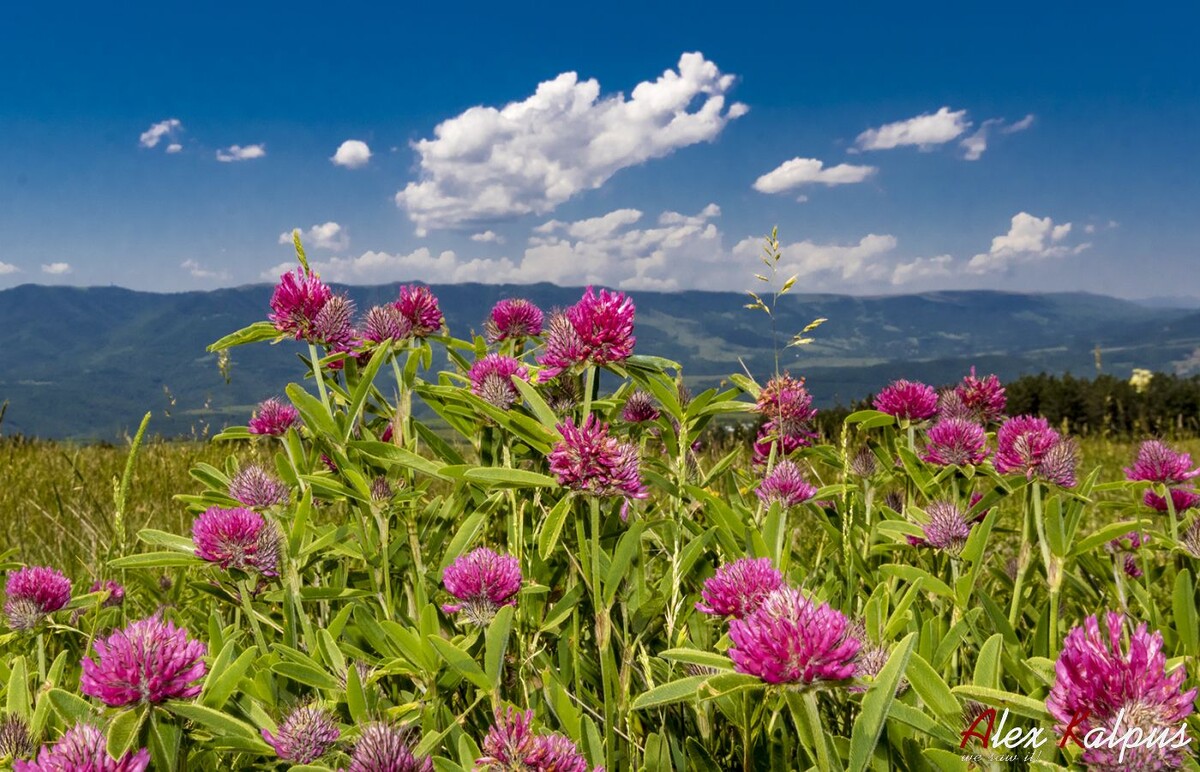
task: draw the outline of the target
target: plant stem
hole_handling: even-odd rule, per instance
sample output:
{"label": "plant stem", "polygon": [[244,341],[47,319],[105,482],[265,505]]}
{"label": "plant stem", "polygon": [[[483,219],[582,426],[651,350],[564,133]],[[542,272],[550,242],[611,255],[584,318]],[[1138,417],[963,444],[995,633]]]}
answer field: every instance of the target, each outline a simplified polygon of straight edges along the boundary
{"label": "plant stem", "polygon": [[596,616],[595,628],[598,654],[601,673],[604,713],[604,728],[606,752],[606,764],[608,769],[615,769],[615,730],[616,722],[612,691],[613,683],[611,648],[611,625],[610,610],[603,598],[601,578],[601,527],[600,502],[597,497],[589,498],[592,538],[591,553],[593,605]]}
{"label": "plant stem", "polygon": [[1032,507],[1026,502],[1023,515],[1023,519],[1013,595],[1010,609],[1009,620],[1010,626],[1015,629],[1020,615],[1020,603],[1023,591],[1026,571],[1029,563],[1031,550],[1029,544],[1029,536],[1032,529]]}
{"label": "plant stem", "polygon": [[256,616],[253,612],[251,600],[250,580],[242,580],[238,586],[239,596],[242,609],[252,629],[256,643],[262,655],[267,656],[270,652]]}
{"label": "plant stem", "polygon": [[332,416],[332,409],[321,369],[319,362],[320,358],[315,343],[309,342],[309,348],[314,377],[322,403],[328,413]]}

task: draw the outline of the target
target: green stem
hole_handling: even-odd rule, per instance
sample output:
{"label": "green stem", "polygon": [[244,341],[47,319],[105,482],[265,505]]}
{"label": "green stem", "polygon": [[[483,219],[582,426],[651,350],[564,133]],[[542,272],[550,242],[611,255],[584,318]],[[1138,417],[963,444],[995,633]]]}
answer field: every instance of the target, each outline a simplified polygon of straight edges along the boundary
{"label": "green stem", "polygon": [[593,604],[596,615],[596,634],[599,663],[601,667],[601,676],[603,697],[606,756],[607,769],[615,769],[615,733],[616,723],[613,699],[613,680],[611,650],[611,626],[610,609],[603,600],[601,573],[601,519],[599,499],[592,496],[589,500],[591,520],[591,557]]}
{"label": "green stem", "polygon": [[332,409],[321,369],[319,362],[320,358],[315,343],[309,342],[309,348],[314,377],[322,403],[328,413],[332,416]]}
{"label": "green stem", "polygon": [[252,608],[250,584],[249,580],[242,580],[238,587],[241,605],[243,612],[251,626],[256,643],[262,655],[266,656],[270,654],[265,638]]}
{"label": "green stem", "polygon": [[43,687],[46,682],[46,651],[44,633],[40,632],[37,635],[37,654],[38,664],[39,682]]}
{"label": "green stem", "polygon": [[1031,485],[1032,489],[1031,494],[1034,519],[1048,583],[1050,603],[1049,614],[1049,657],[1055,657],[1058,645],[1059,597],[1061,587],[1061,566],[1056,556],[1052,555],[1049,543],[1046,536],[1045,521],[1040,483],[1034,481]]}
{"label": "green stem", "polygon": [[1030,558],[1029,536],[1032,529],[1032,509],[1027,503],[1024,509],[1022,530],[1019,538],[1020,543],[1013,595],[1010,608],[1009,623],[1015,630],[1020,616],[1020,604],[1024,586],[1026,572]]}

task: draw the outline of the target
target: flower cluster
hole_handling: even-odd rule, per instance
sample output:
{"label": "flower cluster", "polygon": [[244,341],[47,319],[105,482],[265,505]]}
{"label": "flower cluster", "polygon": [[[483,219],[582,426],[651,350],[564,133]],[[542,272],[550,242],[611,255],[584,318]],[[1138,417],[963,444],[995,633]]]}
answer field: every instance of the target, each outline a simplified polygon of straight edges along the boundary
{"label": "flower cluster", "polygon": [[118,581],[111,580],[99,581],[94,582],[89,591],[91,593],[101,592],[102,591],[108,593],[102,603],[102,607],[117,607],[123,605],[125,598],[125,589]]}
{"label": "flower cluster", "polygon": [[841,612],[824,603],[816,604],[796,588],[785,586],[769,594],[755,610],[744,618],[732,620],[728,633],[733,644],[728,653],[738,672],[754,675],[771,684],[811,685],[815,683],[843,681],[855,675],[861,642],[850,633],[848,620]]}
{"label": "flower cluster", "polygon": [[193,524],[193,539],[197,557],[225,568],[246,572],[256,572],[265,577],[277,576],[280,550],[280,535],[275,525],[256,512],[244,508],[226,509],[211,507],[199,516]]}
{"label": "flower cluster", "polygon": [[529,377],[526,367],[517,359],[497,353],[490,353],[473,364],[468,374],[472,393],[494,406],[504,410],[509,409],[522,398],[513,382],[513,377],[528,381]]}
{"label": "flower cluster", "polygon": [[926,462],[939,466],[978,466],[987,458],[990,452],[987,446],[987,435],[982,426],[968,419],[953,418],[942,418],[927,430],[925,447],[922,457]]}
{"label": "flower cluster", "polygon": [[1061,487],[1073,487],[1076,483],[1076,469],[1078,465],[1078,451],[1073,439],[1061,437],[1058,432],[1052,429],[1044,418],[1032,416],[1019,416],[1006,420],[997,433],[997,447],[993,463],[997,471],[1003,474],[1015,473],[1024,475],[1029,479],[1039,479]]}
{"label": "flower cluster", "polygon": [[71,596],[71,581],[55,568],[37,566],[19,569],[9,574],[5,586],[6,598],[4,608],[9,626],[15,630],[30,631],[50,614],[63,608],[69,603]]}
{"label": "flower cluster", "polygon": [[622,420],[628,423],[637,424],[649,422],[657,420],[660,414],[650,394],[640,389],[630,394],[625,403],[622,410]]}
{"label": "flower cluster", "polygon": [[[475,772],[588,772],[589,764],[569,737],[557,733],[535,734],[532,728],[533,712],[509,708],[495,708],[495,721],[482,742],[482,750],[485,755],[476,760]],[[602,772],[601,768],[596,768],[595,772]]]}
{"label": "flower cluster", "polygon": [[300,419],[298,410],[292,406],[271,398],[260,403],[249,422],[248,429],[251,434],[270,436],[282,436],[291,428],[299,425]]}
{"label": "flower cluster", "polygon": [[904,422],[920,422],[932,417],[938,412],[938,395],[932,387],[922,383],[901,379],[890,384],[877,394],[873,402],[876,409]]}
{"label": "flower cluster", "polygon": [[273,506],[287,504],[289,497],[288,488],[281,480],[268,472],[260,465],[254,464],[245,467],[231,480],[228,490],[230,497],[249,508],[268,508]]}
{"label": "flower cluster", "polygon": [[447,613],[463,612],[472,623],[485,627],[500,608],[506,605],[516,605],[516,595],[521,588],[522,578],[519,561],[513,556],[499,554],[485,547],[480,547],[454,561],[443,571],[443,585],[460,603],[443,605],[443,610]]}
{"label": "flower cluster", "polygon": [[952,392],[975,419],[986,424],[998,422],[1003,418],[1007,403],[1005,389],[997,376],[993,374],[979,379],[973,366],[970,372]]}
{"label": "flower cluster", "polygon": [[755,611],[767,596],[784,586],[784,577],[774,566],[770,558],[742,558],[720,567],[714,575],[705,581],[701,595],[703,600],[695,605],[696,609],[706,614],[724,617],[743,618]]}
{"label": "flower cluster", "polygon": [[634,302],[622,293],[601,289],[598,294],[589,286],[579,301],[564,312],[552,316],[547,333],[545,345],[537,361],[544,368],[538,380],[548,381],[577,366],[587,363],[600,366],[622,361],[631,356],[636,340],[633,334],[635,313]]}
{"label": "flower cluster", "polygon": [[620,496],[628,498],[645,498],[647,493],[641,481],[639,456],[637,446],[622,442],[610,434],[609,426],[594,415],[589,415],[583,425],[577,425],[571,417],[556,426],[563,439],[555,445],[548,457],[550,471],[556,475],[561,485],[599,497]]}
{"label": "flower cluster", "polygon": [[[1154,732],[1156,736],[1169,735],[1192,713],[1196,689],[1182,691],[1187,676],[1183,666],[1167,673],[1162,637],[1159,632],[1149,633],[1145,624],[1141,624],[1129,634],[1127,643],[1123,643],[1125,627],[1122,615],[1111,612],[1102,617],[1088,616],[1083,626],[1073,628],[1066,637],[1055,667],[1055,682],[1046,700],[1047,711],[1059,722],[1059,732],[1086,712],[1086,717],[1073,730],[1080,738],[1096,727],[1113,730],[1118,721],[1126,730],[1139,729],[1144,737]],[[1084,751],[1083,760],[1092,769],[1176,769],[1183,760],[1174,746],[1149,743],[1126,750],[1103,743]]]}
{"label": "flower cluster", "polygon": [[532,302],[522,298],[502,299],[493,307],[485,324],[485,329],[489,341],[494,343],[506,340],[517,340],[536,337],[542,333],[544,318],[542,310]]}
{"label": "flower cluster", "polygon": [[754,446],[755,462],[762,463],[767,461],[773,448],[778,456],[787,456],[799,448],[809,446],[816,435],[812,428],[812,423],[818,411],[812,406],[813,399],[806,387],[803,379],[797,379],[785,374],[773,378],[763,387],[756,402],[756,410],[764,419]]}
{"label": "flower cluster", "polygon": [[109,706],[118,707],[142,703],[157,704],[169,699],[186,699],[198,695],[202,687],[197,683],[208,671],[204,659],[206,648],[202,642],[189,638],[186,629],[180,628],[156,615],[130,624],[93,643],[96,659],[84,658],[82,665],[81,688],[84,693],[99,699]]}
{"label": "flower cluster", "polygon": [[309,704],[296,708],[280,723],[276,735],[263,728],[262,735],[265,741],[272,746],[280,759],[295,764],[307,764],[317,760],[328,752],[341,736],[336,720],[328,710],[315,704]]}
{"label": "flower cluster", "polygon": [[1174,511],[1177,515],[1200,505],[1200,493],[1188,488],[1178,487],[1200,476],[1200,468],[1192,468],[1191,454],[1175,451],[1166,444],[1158,440],[1149,440],[1140,445],[1134,464],[1125,469],[1126,478],[1131,481],[1146,481],[1164,486],[1170,498],[1152,489],[1145,492],[1143,500],[1146,506],[1160,512]]}
{"label": "flower cluster", "polygon": [[817,493],[817,488],[806,480],[799,468],[793,461],[785,458],[777,463],[773,469],[767,474],[756,489],[756,495],[765,504],[780,503],[785,509],[797,506],[812,498]]}
{"label": "flower cluster", "polygon": [[317,316],[333,296],[332,291],[320,279],[318,275],[299,267],[291,272],[282,274],[269,303],[272,310],[269,318],[279,332],[299,340],[319,342],[315,327]]}
{"label": "flower cluster", "polygon": [[419,757],[414,753],[416,733],[411,727],[381,722],[373,722],[365,726],[353,748],[347,772],[433,772],[433,762],[430,756]]}
{"label": "flower cluster", "polygon": [[440,332],[445,323],[437,298],[428,287],[421,285],[404,285],[400,288],[397,300],[393,304],[407,322],[413,336],[421,338]]}
{"label": "flower cluster", "polygon": [[142,772],[149,767],[150,759],[148,750],[144,748],[126,753],[119,760],[110,756],[107,749],[107,738],[99,728],[88,723],[80,723],[67,730],[52,746],[43,746],[35,761],[16,760],[13,764],[14,772]]}
{"label": "flower cluster", "polygon": [[930,519],[923,529],[924,543],[936,549],[957,555],[965,545],[971,532],[972,524],[957,505],[948,501],[934,501],[925,509]]}

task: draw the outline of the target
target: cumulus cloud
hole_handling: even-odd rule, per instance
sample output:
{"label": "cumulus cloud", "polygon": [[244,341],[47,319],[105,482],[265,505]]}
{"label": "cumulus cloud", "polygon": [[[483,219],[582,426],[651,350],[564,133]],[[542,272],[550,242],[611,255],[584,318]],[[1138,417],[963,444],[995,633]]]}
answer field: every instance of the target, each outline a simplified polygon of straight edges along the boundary
{"label": "cumulus cloud", "polygon": [[503,244],[505,239],[491,230],[487,230],[482,232],[476,233],[471,235],[470,239],[475,242],[480,243],[494,243]]}
{"label": "cumulus cloud", "polygon": [[224,271],[214,271],[206,268],[194,259],[188,259],[183,262],[180,267],[185,270],[194,278],[205,280],[224,280],[229,278],[229,274]]}
{"label": "cumulus cloud", "polygon": [[1009,232],[993,238],[989,252],[974,255],[965,267],[968,272],[978,274],[1004,270],[1014,265],[1079,253],[1090,247],[1089,243],[1070,245],[1063,243],[1072,230],[1072,223],[1055,224],[1050,217],[1038,218],[1026,212],[1020,212],[1012,218]]}
{"label": "cumulus cloud", "polygon": [[931,258],[919,257],[912,261],[899,263],[893,268],[890,281],[892,285],[901,285],[919,281],[948,277],[954,274],[954,258],[950,255],[940,255]]}
{"label": "cumulus cloud", "polygon": [[19,272],[20,270],[17,266],[0,260],[0,275],[6,275]]}
{"label": "cumulus cloud", "polygon": [[255,144],[244,146],[234,144],[227,148],[216,150],[216,160],[226,163],[249,160],[260,158],[266,156],[265,144]]}
{"label": "cumulus cloud", "polygon": [[182,145],[178,143],[172,143],[167,146],[166,151],[169,154],[174,154],[182,151]]}
{"label": "cumulus cloud", "polygon": [[351,139],[342,142],[330,160],[336,165],[352,169],[356,169],[366,165],[371,157],[371,152],[368,145],[360,140]]}
{"label": "cumulus cloud", "polygon": [[952,111],[949,107],[942,107],[935,113],[927,113],[909,119],[891,123],[862,132],[856,139],[856,148],[860,150],[881,150],[914,145],[923,150],[952,141],[966,132],[973,125],[967,118],[967,110]]}
{"label": "cumulus cloud", "polygon": [[[165,138],[173,140],[182,129],[182,122],[176,118],[171,118],[153,124],[139,136],[139,145],[144,148],[154,148]],[[167,152],[177,152],[182,147],[175,142],[167,147]],[[172,151],[172,147],[179,148]]]}
{"label": "cumulus cloud", "polygon": [[47,264],[41,264],[41,272],[50,275],[64,275],[72,272],[72,267],[69,263],[63,262],[55,262]]}
{"label": "cumulus cloud", "polygon": [[[348,234],[341,225],[332,221],[315,225],[306,230],[300,230],[302,244],[307,248],[311,248],[335,251],[347,249],[350,242]],[[280,234],[278,240],[278,244],[293,245],[293,231],[287,231]]]}
{"label": "cumulus cloud", "polygon": [[862,165],[840,164],[826,168],[821,160],[797,157],[785,162],[775,169],[759,177],[753,185],[755,190],[765,193],[781,193],[804,185],[821,184],[828,186],[859,183],[871,176],[877,171],[876,167]]}
{"label": "cumulus cloud", "polygon": [[[326,260],[310,260],[310,264],[325,281],[349,284],[374,284],[398,281],[419,280],[432,283],[451,283],[486,280],[481,276],[483,263],[495,263],[501,271],[511,269],[511,263],[505,260],[495,261],[461,261],[454,251],[433,252],[424,246],[407,254],[391,253],[380,251],[368,251],[357,257],[333,257]],[[274,281],[283,273],[296,268],[293,260],[275,266],[262,273],[262,278]]]}
{"label": "cumulus cloud", "polygon": [[396,204],[406,211],[420,236],[433,229],[456,228],[529,214],[545,214],[582,191],[598,188],[619,170],[670,154],[680,148],[715,139],[729,122],[747,113],[746,105],[725,101],[736,80],[698,53],[684,53],[675,70],[666,70],[657,80],[640,82],[627,98],[622,92],[603,97],[596,79],[582,80],[572,71],[538,85],[533,95],[500,108],[477,106],[436,126],[433,137],[413,144],[419,157],[420,177],[395,195]]}
{"label": "cumulus cloud", "polygon": [[1002,133],[1009,134],[1015,133],[1026,130],[1032,126],[1035,120],[1034,114],[1028,114],[1022,119],[1006,126],[1001,129]]}
{"label": "cumulus cloud", "polygon": [[[842,284],[858,285],[883,281],[888,278],[892,270],[890,257],[897,244],[897,239],[891,235],[868,234],[853,244],[820,244],[807,240],[781,245],[782,258],[778,270],[782,276],[797,275],[804,286],[810,289],[825,289]],[[761,255],[762,240],[758,238],[747,238],[738,243],[733,250],[734,255],[746,260]]]}

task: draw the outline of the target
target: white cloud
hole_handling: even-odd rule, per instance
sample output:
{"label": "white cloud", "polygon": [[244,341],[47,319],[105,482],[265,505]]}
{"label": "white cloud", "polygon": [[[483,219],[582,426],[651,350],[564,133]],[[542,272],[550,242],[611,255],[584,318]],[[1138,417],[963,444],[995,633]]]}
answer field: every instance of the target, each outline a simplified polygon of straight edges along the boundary
{"label": "white cloud", "polygon": [[0,262],[0,275],[7,275],[20,272],[20,269],[15,265],[1,261]]}
{"label": "white cloud", "polygon": [[898,264],[893,268],[890,281],[894,285],[900,285],[928,279],[950,277],[953,273],[954,258],[950,255],[940,255],[929,258],[919,257],[912,261]]}
{"label": "white cloud", "polygon": [[[314,225],[307,230],[300,230],[302,244],[307,248],[313,248],[334,251],[344,250],[348,247],[350,242],[348,234],[341,225],[332,221],[321,224]],[[293,230],[279,234],[278,244],[293,245]]]}
{"label": "white cloud", "polygon": [[405,210],[421,236],[433,229],[461,227],[528,214],[545,214],[582,191],[598,188],[619,170],[667,155],[682,147],[714,140],[729,122],[746,113],[747,106],[725,101],[736,79],[696,52],[681,55],[677,70],[667,70],[657,80],[638,83],[628,99],[621,93],[601,98],[600,84],[594,79],[582,80],[572,71],[540,84],[533,95],[500,108],[475,106],[435,127],[434,138],[417,141],[413,146],[420,157],[420,178],[396,194],[396,204]]}
{"label": "white cloud", "polygon": [[[797,289],[826,289],[838,284],[854,284],[871,283],[887,280],[892,270],[890,256],[897,245],[897,239],[890,235],[867,234],[856,243],[844,245],[816,243],[806,240],[780,246],[782,257],[778,267],[779,275],[786,277],[796,275],[800,278]],[[740,270],[748,274],[753,265],[748,259],[762,255],[762,238],[746,238],[733,248],[733,254],[746,260]]]}
{"label": "white cloud", "polygon": [[1091,246],[1088,242],[1072,246],[1062,243],[1072,231],[1072,223],[1054,224],[1050,217],[1040,218],[1021,212],[1012,218],[1009,232],[993,238],[990,250],[972,257],[966,268],[968,272],[978,274],[1006,269],[1014,265],[1079,253]]}
{"label": "white cloud", "polygon": [[342,142],[330,160],[336,165],[352,169],[359,168],[367,164],[371,156],[371,152],[367,144],[363,141],[351,139]]}
{"label": "white cloud", "polygon": [[169,154],[174,154],[182,151],[182,145],[178,143],[172,143],[167,146],[166,151]]}
{"label": "white cloud", "polygon": [[494,243],[503,244],[505,239],[491,230],[488,230],[471,235],[470,239],[475,242],[480,243]]}
{"label": "white cloud", "polygon": [[915,145],[925,151],[937,145],[952,141],[967,131],[972,124],[967,118],[967,110],[951,111],[949,107],[942,107],[935,113],[927,113],[909,119],[886,124],[880,127],[866,130],[856,138],[856,147],[860,150],[880,150]]}
{"label": "white cloud", "polygon": [[41,265],[41,271],[46,274],[53,275],[64,275],[72,272],[72,268],[70,264],[65,262],[55,262]]}
{"label": "white cloud", "polygon": [[217,160],[224,163],[255,159],[264,157],[266,153],[264,144],[257,144],[242,146],[234,144],[227,148],[216,150],[216,156]]}
{"label": "white cloud", "polygon": [[183,262],[180,267],[187,271],[194,278],[205,280],[224,280],[229,278],[229,274],[224,271],[214,271],[206,268],[196,261],[192,259],[188,259]]}
{"label": "white cloud", "polygon": [[1022,119],[1016,122],[1006,126],[1001,129],[1002,133],[1009,134],[1015,133],[1026,130],[1032,126],[1035,120],[1034,114],[1028,114]]}
{"label": "white cloud", "polygon": [[1006,124],[1003,119],[997,118],[983,121],[975,132],[961,140],[959,144],[964,152],[963,159],[971,161],[978,160],[987,149],[989,135],[995,128],[1002,134],[1007,135],[1026,130],[1032,126],[1034,119],[1034,114],[1029,114],[1024,118],[1012,124]]}
{"label": "white cloud", "polygon": [[[155,148],[163,138],[174,139],[182,129],[182,124],[180,120],[175,118],[171,118],[153,124],[139,136],[139,145],[144,148]],[[168,148],[168,152],[177,152],[170,149],[171,145],[177,147],[173,142]]]}
{"label": "white cloud", "polygon": [[797,157],[785,162],[775,169],[759,177],[753,185],[755,190],[765,193],[780,193],[803,185],[820,183],[829,186],[862,182],[877,171],[876,167],[860,165],[840,164],[826,168],[821,160]]}
{"label": "white cloud", "polygon": [[[484,279],[478,269],[482,263],[495,263],[503,270],[511,270],[511,264],[506,260],[461,262],[454,251],[445,251],[436,254],[424,246],[408,254],[395,254],[379,251],[368,251],[357,257],[333,257],[327,260],[310,260],[310,265],[325,281],[350,284],[374,284],[418,279],[429,283],[451,283],[482,280],[499,281],[503,279]],[[287,261],[264,271],[261,278],[274,281],[283,273],[295,269],[295,261]]]}

